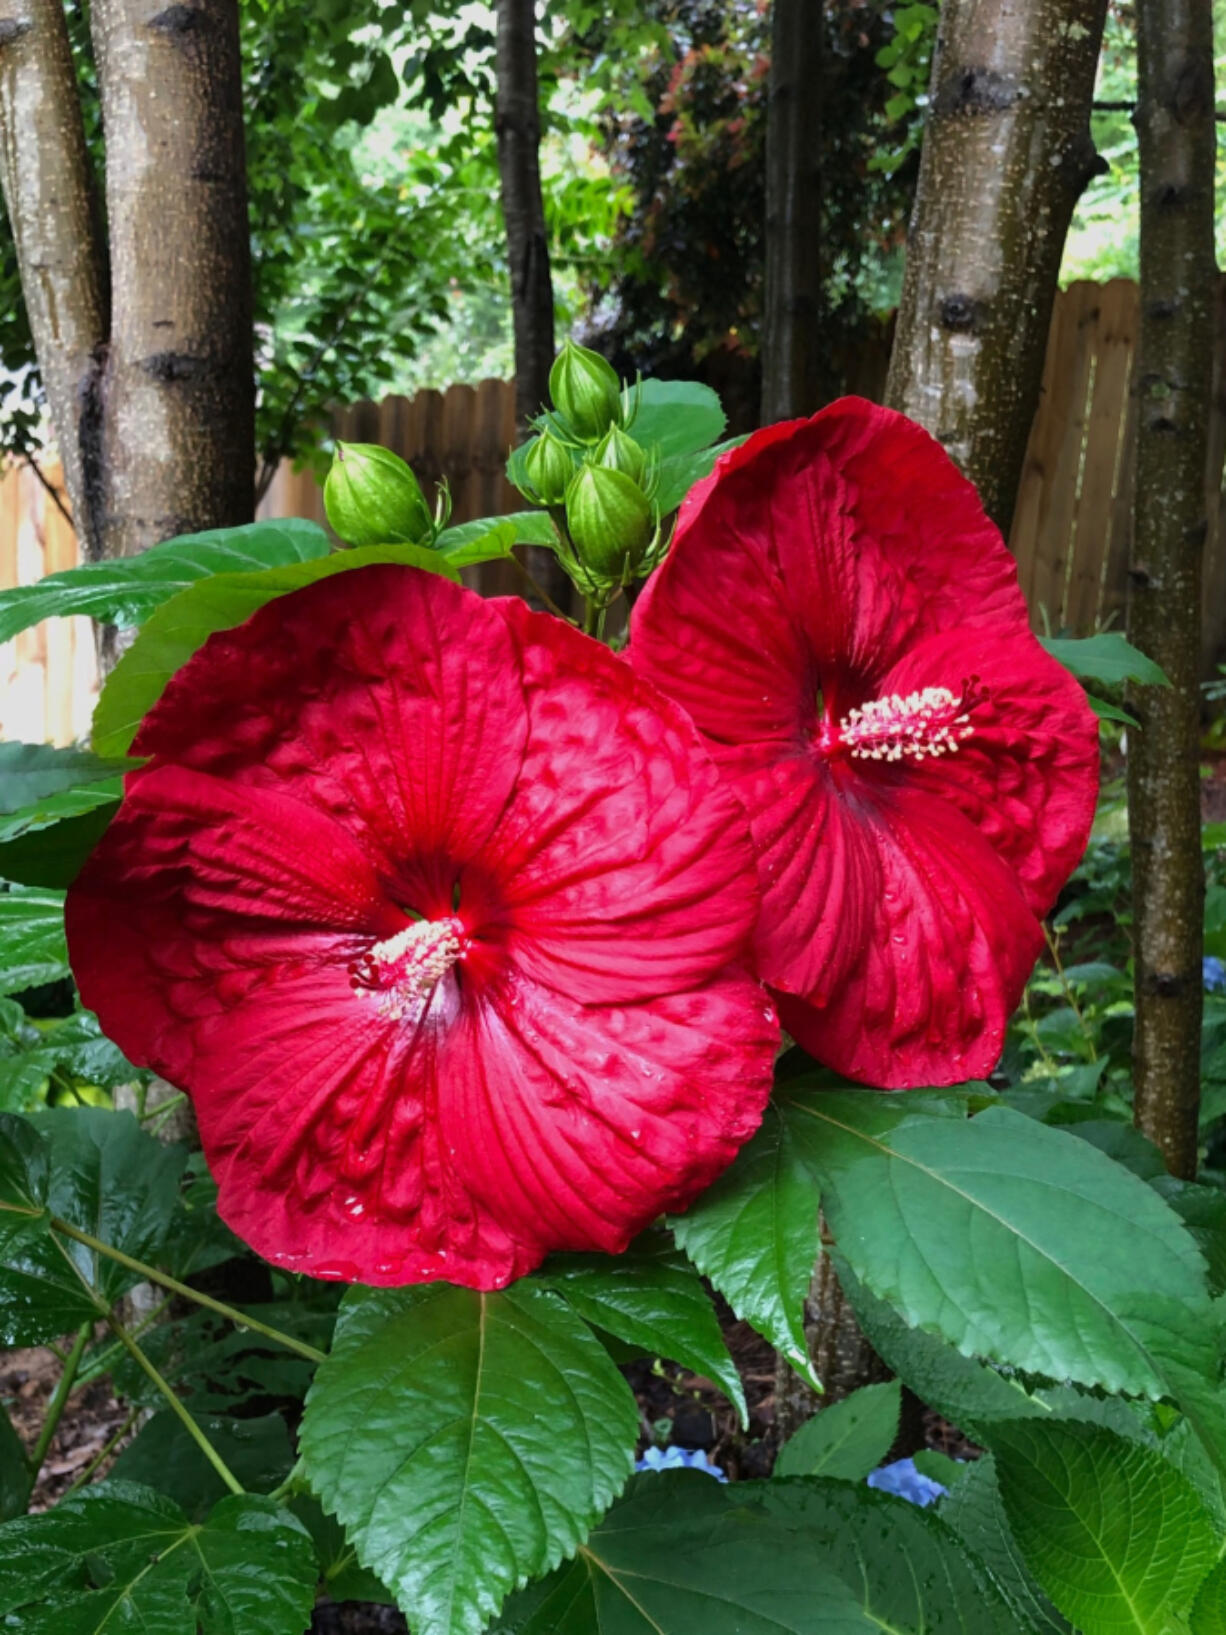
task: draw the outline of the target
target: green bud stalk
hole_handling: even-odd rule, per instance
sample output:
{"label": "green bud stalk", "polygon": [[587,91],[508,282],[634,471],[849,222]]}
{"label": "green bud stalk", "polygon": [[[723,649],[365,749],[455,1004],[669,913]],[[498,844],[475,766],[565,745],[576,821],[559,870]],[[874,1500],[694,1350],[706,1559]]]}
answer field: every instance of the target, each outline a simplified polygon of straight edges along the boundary
{"label": "green bud stalk", "polygon": [[621,383],[611,365],[597,353],[567,340],[550,370],[549,387],[553,404],[575,435],[584,442],[594,442],[621,418]]}
{"label": "green bud stalk", "polygon": [[339,444],[323,490],[328,523],[342,540],[354,546],[429,542],[433,534],[433,518],[419,484],[408,464],[390,449],[375,445]]}
{"label": "green bud stalk", "polygon": [[639,566],[655,534],[655,518],[648,498],[628,474],[603,466],[587,464],[575,475],[566,497],[566,523],[579,561],[592,575],[609,582],[616,582]]}

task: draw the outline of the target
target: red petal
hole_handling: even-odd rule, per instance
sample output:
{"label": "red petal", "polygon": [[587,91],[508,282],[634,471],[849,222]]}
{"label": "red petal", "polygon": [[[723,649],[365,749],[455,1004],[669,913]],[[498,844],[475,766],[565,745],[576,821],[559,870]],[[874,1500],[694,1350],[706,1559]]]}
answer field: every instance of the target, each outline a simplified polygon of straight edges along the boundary
{"label": "red petal", "polygon": [[878,852],[884,889],[872,902],[872,923],[856,959],[822,1008],[782,996],[779,1011],[784,1028],[817,1058],[852,1079],[890,1089],[954,1083],[988,1074],[1000,1058],[1007,1019],[1018,1002],[1043,941],[1041,926],[1027,907],[1013,875],[965,818],[919,790],[880,791],[875,813],[866,805],[861,819]]}
{"label": "red petal", "polygon": [[722,1171],[758,1125],[769,1094],[778,1032],[773,1010],[761,988],[740,972],[729,971],[691,992],[635,1005],[592,1007],[515,976],[495,999],[467,1012],[442,1089],[443,1120],[453,1138],[456,1166],[474,1192],[486,1198],[511,1235],[561,1248],[597,1248],[617,1253],[661,1211],[683,1208]]}
{"label": "red petal", "polygon": [[218,774],[241,784],[280,788],[333,814],[351,833],[360,836],[407,906],[429,917],[451,913],[456,868],[477,854],[495,826],[514,784],[526,733],[518,657],[499,610],[440,577],[407,567],[374,566],[328,579],[268,604],[238,629],[215,634],[172,681],[140,731],[132,751]]}
{"label": "red petal", "polygon": [[871,763],[862,769],[870,782],[878,778],[919,788],[959,808],[1015,872],[1028,905],[1039,916],[1047,913],[1085,850],[1094,817],[1098,785],[1099,747],[1098,721],[1079,683],[1026,630],[1001,639],[995,632],[967,629],[932,636],[909,650],[883,682],[883,692],[903,694],[928,686],[944,686],[957,695],[972,675],[987,687],[989,696],[970,711],[973,734],[951,755],[887,769]]}
{"label": "red petal", "polygon": [[518,968],[581,1001],[599,1003],[656,996],[692,986],[747,952],[758,906],[753,850],[743,809],[720,779],[687,717],[607,650],[547,616],[530,614],[521,601],[500,604],[520,639],[529,727],[521,775],[483,864],[498,884],[484,907],[475,900],[480,881],[464,882],[465,921],[481,936],[503,939]]}

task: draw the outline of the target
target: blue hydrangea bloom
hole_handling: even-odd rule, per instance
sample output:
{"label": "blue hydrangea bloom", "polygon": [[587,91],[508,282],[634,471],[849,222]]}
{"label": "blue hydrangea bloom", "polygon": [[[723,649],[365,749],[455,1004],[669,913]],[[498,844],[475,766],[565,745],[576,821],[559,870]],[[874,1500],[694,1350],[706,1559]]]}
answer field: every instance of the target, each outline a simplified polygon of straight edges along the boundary
{"label": "blue hydrangea bloom", "polygon": [[670,1446],[666,1451],[652,1446],[636,1464],[635,1469],[639,1471],[649,1470],[654,1471],[678,1468],[696,1469],[714,1477],[725,1484],[728,1479],[722,1470],[711,1462],[705,1451],[699,1450],[690,1451]]}
{"label": "blue hydrangea bloom", "polygon": [[905,1458],[875,1470],[866,1478],[869,1486],[901,1497],[921,1507],[926,1507],[934,1502],[948,1491],[943,1485],[923,1475],[916,1469],[913,1459]]}
{"label": "blue hydrangea bloom", "polygon": [[1226,963],[1221,958],[1214,956],[1205,956],[1202,963],[1203,977],[1203,984],[1206,991],[1218,993],[1226,993]]}

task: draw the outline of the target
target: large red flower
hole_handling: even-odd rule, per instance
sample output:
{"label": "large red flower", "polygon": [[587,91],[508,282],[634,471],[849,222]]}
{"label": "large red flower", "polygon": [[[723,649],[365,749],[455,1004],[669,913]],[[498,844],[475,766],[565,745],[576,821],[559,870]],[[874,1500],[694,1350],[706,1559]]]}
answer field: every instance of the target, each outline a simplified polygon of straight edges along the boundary
{"label": "large red flower", "polygon": [[630,655],[633,666],[685,706],[750,815],[764,894],[756,950],[761,975],[780,996],[782,1023],[812,1054],[852,1078],[889,1088],[953,1082],[990,1072],[1042,940],[1040,920],[1082,854],[1092,821],[1097,785],[1097,726],[1080,687],[1031,635],[1013,560],[972,489],[936,442],[904,416],[847,398],[810,419],[771,426],[725,458],[685,502],[671,553],[634,610]]}
{"label": "large red flower", "polygon": [[683,713],[599,645],[516,601],[490,602],[417,569],[371,566],[271,602],[240,629],[213,636],[172,682],[132,747],[151,762],[130,778],[123,808],[68,896],[68,939],[83,997],[127,1054],[191,1093],[226,1221],[269,1259],[310,1273],[386,1285],[432,1278],[491,1288],[531,1269],[551,1247],[618,1249],[662,1210],[683,1208],[725,1166],[758,1124],[768,1092],[778,1029],[768,997],[743,968],[758,905],[748,826]]}

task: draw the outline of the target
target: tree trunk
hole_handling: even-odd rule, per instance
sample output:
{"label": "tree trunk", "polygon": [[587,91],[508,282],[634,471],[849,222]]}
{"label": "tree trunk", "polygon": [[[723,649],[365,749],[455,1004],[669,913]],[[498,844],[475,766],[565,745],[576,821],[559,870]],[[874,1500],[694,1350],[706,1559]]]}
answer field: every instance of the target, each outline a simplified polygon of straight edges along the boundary
{"label": "tree trunk", "polygon": [[1090,133],[1089,117],[1107,0],[948,0],[942,5],[916,199],[909,232],[904,284],[886,399],[932,432],[979,488],[988,513],[1008,535],[1026,445],[1038,398],[1053,299],[1070,215],[1086,183],[1099,167]]}
{"label": "tree trunk", "polygon": [[766,158],[765,299],[761,351],[763,424],[816,412],[822,399],[821,156],[821,70],[824,24],[824,0],[773,0]]}
{"label": "tree trunk", "polygon": [[95,0],[92,17],[107,154],[106,177],[114,315],[101,384],[101,540],[105,556],[130,555],[175,534],[244,523],[253,515],[255,437],[250,265],[237,0],[172,0],[159,11],[138,0]]}
{"label": "tree trunk", "polygon": [[1139,405],[1129,630],[1132,641],[1164,669],[1171,687],[1139,689],[1132,705],[1142,730],[1128,735],[1128,789],[1133,878],[1135,985],[1134,1071],[1136,1124],[1159,1147],[1172,1174],[1196,1176],[1203,987],[1201,963],[1204,879],[1200,841],[1199,720],[1201,569],[1207,528],[1206,473],[1216,278],[1213,213],[1215,146],[1211,0],[1137,0],[1141,237],[1141,327],[1137,374]]}
{"label": "tree trunk", "polygon": [[93,539],[83,448],[89,445],[88,390],[107,329],[105,269],[72,55],[60,0],[0,0],[0,178],[16,247],[22,287],[51,417],[58,435],[66,485],[78,533],[88,548]]}
{"label": "tree trunk", "polygon": [[514,334],[517,424],[522,436],[548,399],[548,377],[554,354],[553,292],[539,168],[540,120],[539,113],[534,0],[497,0],[497,87],[495,120],[502,206],[506,225]]}

